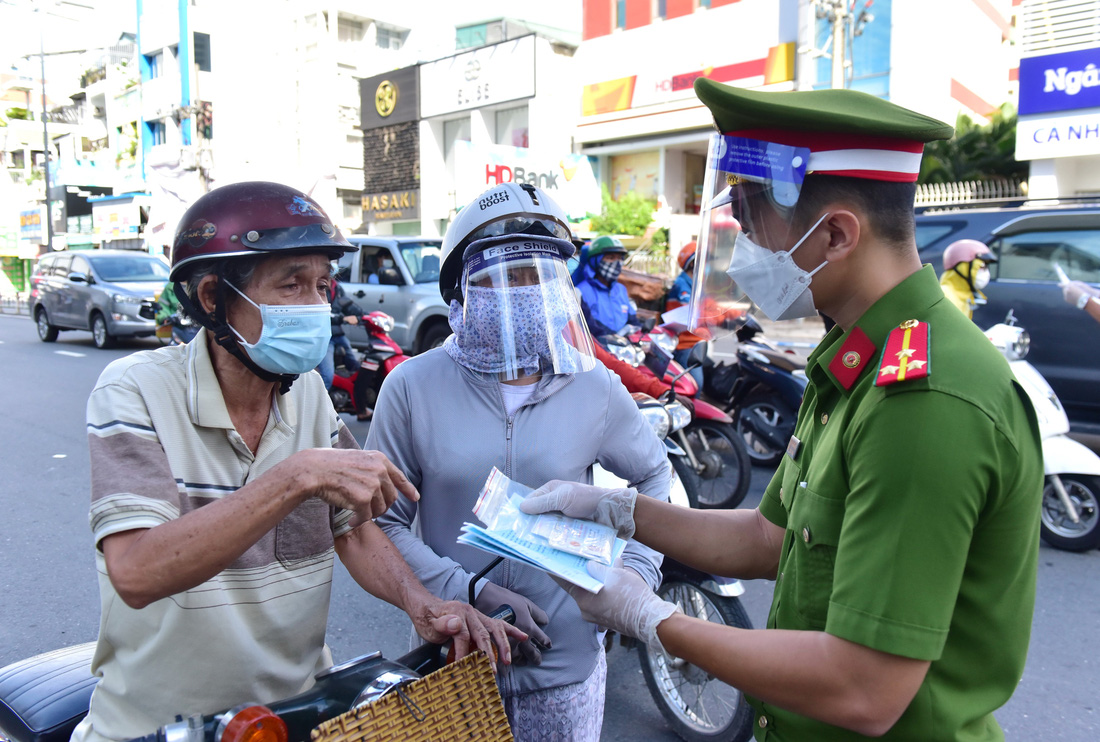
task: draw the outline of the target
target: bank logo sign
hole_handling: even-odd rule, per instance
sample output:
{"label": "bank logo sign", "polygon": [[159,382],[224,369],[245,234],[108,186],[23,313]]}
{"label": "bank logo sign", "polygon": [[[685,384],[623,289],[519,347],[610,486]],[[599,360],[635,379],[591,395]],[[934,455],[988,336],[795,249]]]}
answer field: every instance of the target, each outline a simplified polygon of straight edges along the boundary
{"label": "bank logo sign", "polygon": [[1019,112],[1021,116],[1060,111],[1100,108],[1100,47],[1039,57],[1021,58],[1019,74]]}

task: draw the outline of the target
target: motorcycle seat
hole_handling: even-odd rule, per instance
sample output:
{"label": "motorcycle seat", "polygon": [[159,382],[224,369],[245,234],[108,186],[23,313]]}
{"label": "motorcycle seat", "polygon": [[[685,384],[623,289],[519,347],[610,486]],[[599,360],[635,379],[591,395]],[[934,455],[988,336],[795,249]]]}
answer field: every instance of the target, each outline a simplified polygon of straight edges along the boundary
{"label": "motorcycle seat", "polygon": [[0,727],[16,742],[60,742],[67,741],[76,725],[87,714],[92,691],[98,679],[91,674],[90,667],[96,644],[92,642],[54,651],[16,662],[0,669]]}

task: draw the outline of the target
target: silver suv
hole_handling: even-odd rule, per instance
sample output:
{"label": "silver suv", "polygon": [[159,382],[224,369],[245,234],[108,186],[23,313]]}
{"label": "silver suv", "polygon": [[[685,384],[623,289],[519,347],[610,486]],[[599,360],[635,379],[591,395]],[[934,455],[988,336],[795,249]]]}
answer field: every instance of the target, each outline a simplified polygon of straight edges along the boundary
{"label": "silver suv", "polygon": [[[382,311],[394,318],[395,326],[389,335],[407,353],[418,353],[442,344],[451,331],[448,321],[448,308],[441,297],[438,286],[441,245],[440,239],[409,236],[384,237],[380,236],[351,235],[348,239],[359,247],[358,251],[346,254],[339,260],[337,280],[342,284],[347,297],[366,312]],[[363,327],[347,325],[344,329],[351,343],[357,347],[367,347],[371,343]]]}
{"label": "silver suv", "polygon": [[40,340],[53,343],[61,330],[91,330],[97,348],[110,348],[119,337],[146,337],[155,334],[155,297],[168,280],[169,267],[163,259],[140,252],[117,250],[96,250],[90,251],[49,253],[40,258],[32,275],[32,312]]}

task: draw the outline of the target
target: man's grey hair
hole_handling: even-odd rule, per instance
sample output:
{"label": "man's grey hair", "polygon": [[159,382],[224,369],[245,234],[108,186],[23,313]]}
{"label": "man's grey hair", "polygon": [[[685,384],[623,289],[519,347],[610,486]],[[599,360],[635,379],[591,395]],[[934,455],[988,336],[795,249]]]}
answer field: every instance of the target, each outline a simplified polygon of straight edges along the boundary
{"label": "man's grey hair", "polygon": [[[198,286],[207,275],[219,275],[237,288],[243,291],[251,284],[256,268],[269,255],[260,255],[253,257],[241,257],[204,262],[194,269],[184,285],[185,291],[198,308],[202,308],[198,296]],[[236,292],[230,292],[235,300]]]}

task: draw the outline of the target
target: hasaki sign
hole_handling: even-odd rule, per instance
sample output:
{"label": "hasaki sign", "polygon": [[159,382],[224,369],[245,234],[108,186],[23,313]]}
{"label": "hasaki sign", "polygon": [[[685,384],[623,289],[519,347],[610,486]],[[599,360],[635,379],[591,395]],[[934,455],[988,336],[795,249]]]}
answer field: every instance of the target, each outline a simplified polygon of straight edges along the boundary
{"label": "hasaki sign", "polygon": [[364,194],[361,202],[364,222],[370,222],[418,219],[420,215],[419,206],[419,190],[412,190],[394,191],[382,193]]}

